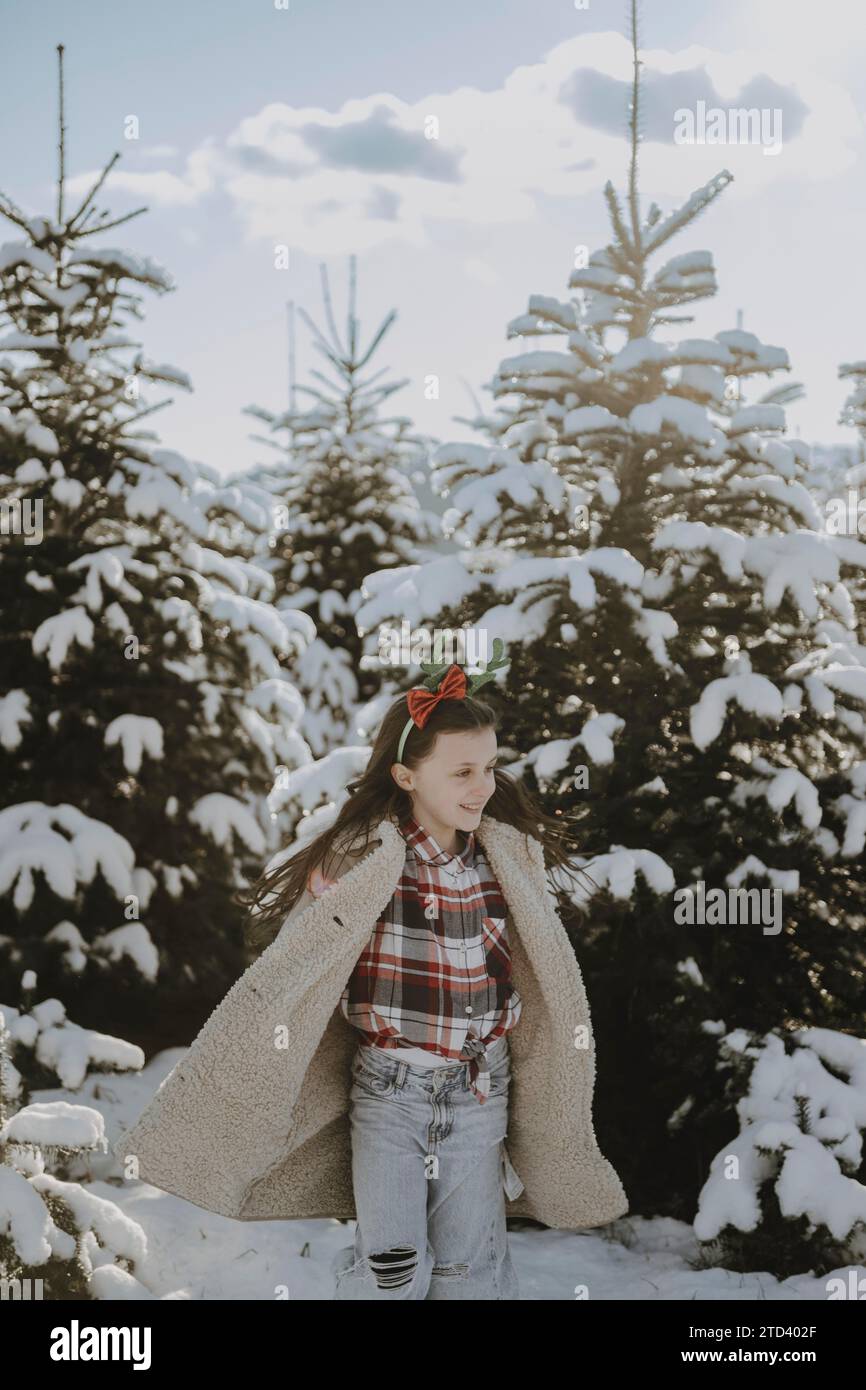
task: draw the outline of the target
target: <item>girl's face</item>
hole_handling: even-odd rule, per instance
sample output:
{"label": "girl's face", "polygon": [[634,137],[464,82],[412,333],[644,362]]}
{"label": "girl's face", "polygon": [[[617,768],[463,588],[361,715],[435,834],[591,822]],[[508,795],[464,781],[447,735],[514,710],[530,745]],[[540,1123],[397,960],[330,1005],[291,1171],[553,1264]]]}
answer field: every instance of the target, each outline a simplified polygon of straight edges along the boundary
{"label": "girl's face", "polygon": [[411,795],[412,815],[446,850],[455,851],[458,829],[468,832],[476,829],[486,804],[495,791],[494,770],[497,758],[496,732],[491,728],[437,734],[432,753],[413,770],[397,763],[392,765],[392,774],[399,785]]}

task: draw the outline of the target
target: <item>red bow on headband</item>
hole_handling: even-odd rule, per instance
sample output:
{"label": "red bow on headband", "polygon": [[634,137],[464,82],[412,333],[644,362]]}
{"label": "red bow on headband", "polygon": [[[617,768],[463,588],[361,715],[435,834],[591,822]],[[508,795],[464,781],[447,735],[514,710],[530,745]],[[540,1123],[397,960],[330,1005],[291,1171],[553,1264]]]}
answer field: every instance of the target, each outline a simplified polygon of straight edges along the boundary
{"label": "red bow on headband", "polygon": [[443,699],[460,699],[465,698],[467,687],[466,673],[457,664],[452,664],[443,677],[438,689],[434,691],[426,688],[413,688],[407,694],[407,704],[409,712],[416,726],[420,729],[424,727],[434,707]]}

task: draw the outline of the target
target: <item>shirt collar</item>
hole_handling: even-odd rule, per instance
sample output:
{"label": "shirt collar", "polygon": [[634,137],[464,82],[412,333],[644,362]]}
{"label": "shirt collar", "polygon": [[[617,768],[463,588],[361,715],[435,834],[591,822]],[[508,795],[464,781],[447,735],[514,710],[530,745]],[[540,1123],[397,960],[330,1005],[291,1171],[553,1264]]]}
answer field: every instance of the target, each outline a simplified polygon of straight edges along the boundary
{"label": "shirt collar", "polygon": [[400,823],[400,831],[417,858],[437,867],[445,866],[458,871],[472,866],[474,861],[475,843],[475,832],[457,832],[465,835],[466,839],[463,849],[453,853],[446,852],[432,836],[419,824],[415,818],[409,815]]}

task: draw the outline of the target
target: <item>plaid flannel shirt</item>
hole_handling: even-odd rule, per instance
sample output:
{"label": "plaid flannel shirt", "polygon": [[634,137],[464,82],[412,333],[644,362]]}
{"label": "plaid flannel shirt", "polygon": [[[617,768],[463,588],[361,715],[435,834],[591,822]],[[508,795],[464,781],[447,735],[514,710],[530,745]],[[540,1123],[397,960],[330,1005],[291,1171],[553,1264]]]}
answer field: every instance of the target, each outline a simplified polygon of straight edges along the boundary
{"label": "plaid flannel shirt", "polygon": [[[506,929],[506,905],[498,883],[473,832],[460,852],[449,854],[410,816],[399,826],[407,846],[403,872],[391,900],[359,958],[339,1002],[342,1014],[361,1034],[361,1043],[394,1049],[417,1046],[437,1058],[467,1062],[469,1087],[482,1104],[489,1094],[490,1076],[487,1047],[518,1023],[522,1001],[513,984]],[[314,870],[308,885],[315,897],[328,890],[332,882]]]}

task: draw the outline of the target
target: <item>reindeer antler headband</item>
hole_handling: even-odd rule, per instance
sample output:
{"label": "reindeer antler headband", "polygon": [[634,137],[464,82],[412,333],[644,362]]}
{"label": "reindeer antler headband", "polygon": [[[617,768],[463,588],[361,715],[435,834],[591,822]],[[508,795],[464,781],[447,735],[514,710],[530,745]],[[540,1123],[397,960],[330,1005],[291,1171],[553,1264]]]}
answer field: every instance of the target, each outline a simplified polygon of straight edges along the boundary
{"label": "reindeer antler headband", "polygon": [[[446,699],[462,699],[475,694],[480,687],[494,678],[495,672],[508,664],[504,654],[504,641],[498,637],[493,640],[493,655],[480,672],[468,678],[464,670],[456,664],[439,661],[420,662],[421,669],[428,675],[423,685],[407,691],[407,705],[411,716],[403,730],[398,747],[397,761],[401,763],[406,740],[413,726],[423,729],[433,710],[440,701]],[[434,644],[434,656],[441,653],[441,637]]]}

